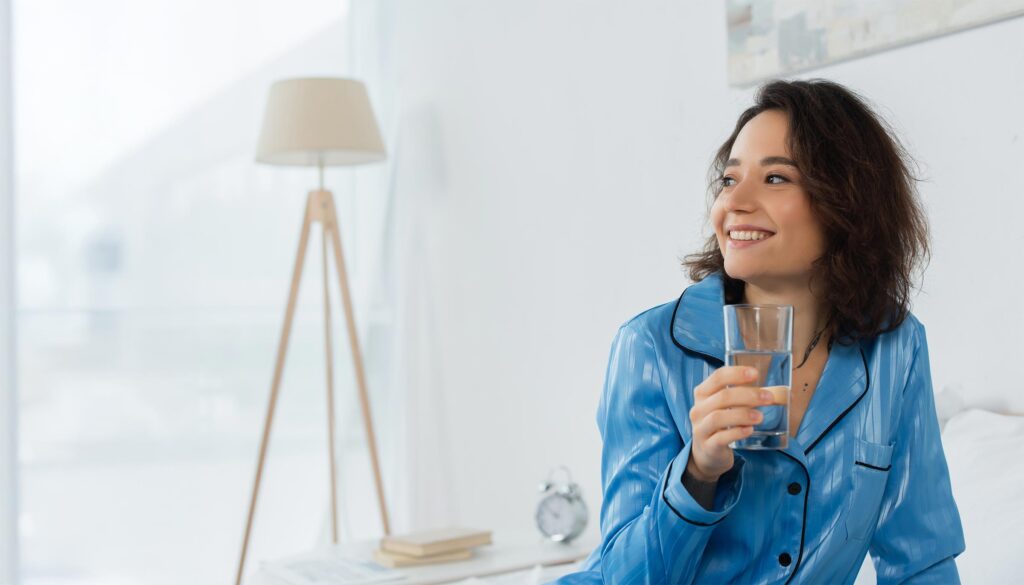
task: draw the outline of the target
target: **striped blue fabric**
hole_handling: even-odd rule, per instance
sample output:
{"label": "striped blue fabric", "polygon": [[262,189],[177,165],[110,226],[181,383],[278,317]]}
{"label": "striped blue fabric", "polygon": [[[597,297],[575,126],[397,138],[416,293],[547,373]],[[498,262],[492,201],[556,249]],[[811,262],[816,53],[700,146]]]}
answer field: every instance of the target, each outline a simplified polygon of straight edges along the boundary
{"label": "striped blue fabric", "polygon": [[724,362],[722,275],[716,273],[687,288],[680,298],[641,313],[620,328],[613,343],[597,418],[603,442],[602,467],[601,545],[588,557],[581,571],[560,578],[557,584],[728,584],[852,584],[867,553],[872,555],[879,583],[948,584],[960,582],[954,558],[965,549],[962,525],[951,490],[934,402],[925,329],[912,315],[895,330],[857,344],[834,345],[798,431],[784,451],[735,451],[735,466],[720,479],[711,511],[697,503],[680,482],[690,454],[692,390]]}

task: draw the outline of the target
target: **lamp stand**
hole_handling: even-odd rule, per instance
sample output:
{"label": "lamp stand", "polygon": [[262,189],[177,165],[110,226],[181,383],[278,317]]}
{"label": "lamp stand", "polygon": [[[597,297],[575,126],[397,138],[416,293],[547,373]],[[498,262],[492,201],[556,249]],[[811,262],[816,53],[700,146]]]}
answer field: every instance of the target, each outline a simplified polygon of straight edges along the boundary
{"label": "lamp stand", "polygon": [[327,380],[328,432],[333,543],[338,543],[335,459],[334,454],[334,409],[330,306],[328,290],[328,240],[331,245],[338,275],[349,340],[353,359],[363,419],[374,477],[384,534],[389,535],[390,531],[386,503],[384,497],[361,352],[359,346],[334,202],[332,192],[322,189],[309,191],[287,305],[285,319],[280,338],[269,402],[260,447],[257,466],[236,579],[236,585],[241,584],[257,499],[259,492],[270,432],[279,391],[311,226],[318,221],[322,228],[324,320]]}

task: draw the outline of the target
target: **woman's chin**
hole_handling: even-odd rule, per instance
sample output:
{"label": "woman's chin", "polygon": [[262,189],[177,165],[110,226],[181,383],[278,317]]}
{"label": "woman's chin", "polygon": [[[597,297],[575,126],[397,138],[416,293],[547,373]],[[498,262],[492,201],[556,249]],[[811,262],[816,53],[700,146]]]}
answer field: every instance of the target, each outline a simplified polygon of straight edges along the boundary
{"label": "woman's chin", "polygon": [[745,266],[741,263],[736,263],[730,264],[727,259],[724,265],[724,271],[729,277],[735,280],[741,280],[747,282],[752,278],[756,278],[758,271],[749,266]]}

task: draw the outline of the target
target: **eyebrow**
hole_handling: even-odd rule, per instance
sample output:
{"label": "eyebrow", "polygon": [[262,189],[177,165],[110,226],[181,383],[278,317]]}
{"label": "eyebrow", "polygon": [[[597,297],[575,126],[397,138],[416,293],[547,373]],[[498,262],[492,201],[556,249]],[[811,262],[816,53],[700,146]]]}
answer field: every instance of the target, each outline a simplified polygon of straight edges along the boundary
{"label": "eyebrow", "polygon": [[[795,161],[786,157],[778,156],[770,156],[768,157],[762,158],[760,162],[761,166],[768,166],[774,164],[781,164],[791,166],[795,168],[798,168]],[[725,162],[725,167],[733,166],[737,166],[740,164],[740,160],[735,158],[730,158]]]}

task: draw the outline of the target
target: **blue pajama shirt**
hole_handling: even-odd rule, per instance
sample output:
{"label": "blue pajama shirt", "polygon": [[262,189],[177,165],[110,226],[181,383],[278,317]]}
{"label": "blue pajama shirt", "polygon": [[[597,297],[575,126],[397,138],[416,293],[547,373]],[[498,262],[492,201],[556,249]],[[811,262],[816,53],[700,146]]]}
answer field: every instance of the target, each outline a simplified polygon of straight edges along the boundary
{"label": "blue pajama shirt", "polygon": [[954,558],[966,548],[960,518],[952,493],[934,403],[925,328],[912,314],[895,330],[848,346],[835,342],[797,433],[785,450],[734,450],[735,465],[719,479],[711,511],[700,506],[680,482],[692,448],[690,415],[694,388],[724,363],[723,315],[724,293],[720,272],[686,288],[680,298],[645,311],[622,326],[614,339],[597,419],[603,441],[602,470],[601,542],[579,571],[555,581],[559,584],[853,584],[866,553],[872,556],[879,583],[945,584],[960,583]]}

